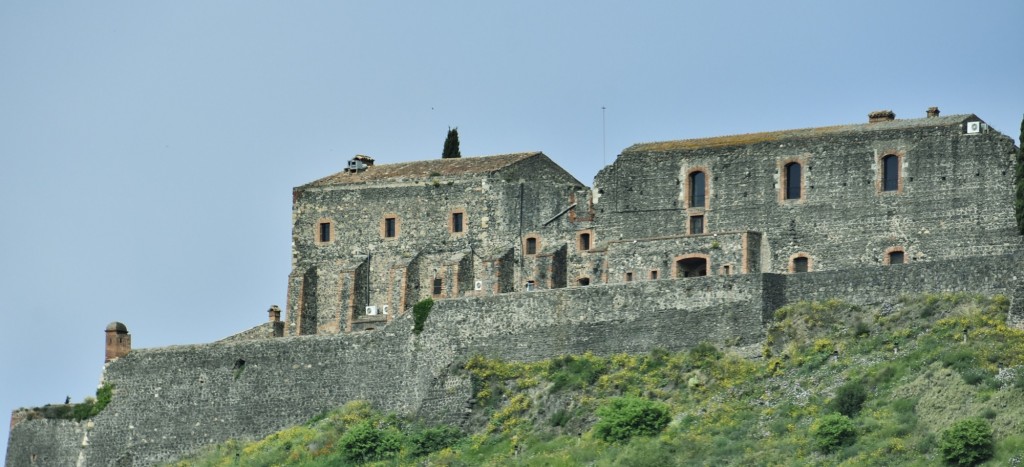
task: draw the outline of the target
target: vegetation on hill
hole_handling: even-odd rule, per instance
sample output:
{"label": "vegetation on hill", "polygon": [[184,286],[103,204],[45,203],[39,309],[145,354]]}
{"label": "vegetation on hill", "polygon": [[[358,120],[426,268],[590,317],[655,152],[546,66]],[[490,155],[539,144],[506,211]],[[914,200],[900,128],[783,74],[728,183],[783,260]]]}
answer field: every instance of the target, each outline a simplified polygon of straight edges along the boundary
{"label": "vegetation on hill", "polygon": [[86,397],[82,403],[49,404],[39,408],[29,409],[30,411],[26,417],[27,420],[42,419],[60,419],[80,421],[91,418],[99,414],[109,403],[113,396],[113,385],[108,383],[102,385],[97,389],[95,398],[91,397]]}
{"label": "vegetation on hill", "polygon": [[797,304],[780,308],[761,348],[722,350],[705,343],[683,353],[656,351],[644,355],[564,356],[534,363],[513,363],[474,357],[462,365],[474,383],[475,407],[461,431],[453,427],[433,427],[373,411],[365,402],[355,402],[307,423],[253,442],[232,441],[176,465],[404,465],[906,465],[1020,465],[1024,457],[1024,341],[1024,332],[1005,326],[1008,299],[955,294],[909,297],[879,308],[864,308],[837,301]]}

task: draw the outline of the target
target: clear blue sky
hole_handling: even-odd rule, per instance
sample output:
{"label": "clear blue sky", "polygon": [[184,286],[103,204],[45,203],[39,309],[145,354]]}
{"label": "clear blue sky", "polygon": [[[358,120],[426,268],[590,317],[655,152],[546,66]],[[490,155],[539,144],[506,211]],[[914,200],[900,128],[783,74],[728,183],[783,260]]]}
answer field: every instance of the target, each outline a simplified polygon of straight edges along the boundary
{"label": "clear blue sky", "polygon": [[7,331],[0,345],[0,442],[6,450],[8,413],[14,408],[81,399],[93,392],[102,372],[104,326],[115,319],[128,324],[136,348],[213,341],[262,322],[271,303],[283,306],[289,269],[291,188],[337,171],[356,153],[370,154],[383,163],[439,157],[448,126],[458,126],[463,156],[542,150],[588,185],[602,165],[632,143],[867,121],[868,111],[891,108],[899,118],[921,117],[930,105],[948,113],[976,113],[1001,132],[1018,138],[1024,102],[1024,2],[903,1],[653,2],[570,1],[300,2],[47,2],[11,0],[0,2],[0,299]]}

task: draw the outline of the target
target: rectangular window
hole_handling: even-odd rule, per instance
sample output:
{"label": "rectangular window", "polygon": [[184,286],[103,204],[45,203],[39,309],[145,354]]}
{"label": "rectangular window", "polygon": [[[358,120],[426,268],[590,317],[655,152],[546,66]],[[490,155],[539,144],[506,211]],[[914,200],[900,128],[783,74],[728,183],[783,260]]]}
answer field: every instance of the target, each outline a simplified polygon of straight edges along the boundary
{"label": "rectangular window", "polygon": [[441,294],[442,292],[442,287],[443,283],[441,278],[435,278],[433,281],[433,295],[437,296]]}
{"label": "rectangular window", "polygon": [[578,279],[578,285],[581,286],[586,286],[590,285],[590,279],[585,277]]}
{"label": "rectangular window", "polygon": [[586,251],[590,250],[591,246],[591,237],[589,233],[581,233],[579,237],[579,247],[581,251]]}
{"label": "rectangular window", "polygon": [[460,212],[453,212],[451,220],[451,231],[454,233],[459,233],[463,232],[463,222],[464,214]]}
{"label": "rectangular window", "polygon": [[525,285],[526,287],[526,291],[531,291],[535,290],[535,281],[531,280],[529,281],[527,281]]}
{"label": "rectangular window", "polygon": [[889,253],[889,264],[891,265],[900,264],[904,264],[905,261],[904,252],[900,251],[894,251]]}
{"label": "rectangular window", "polygon": [[328,222],[321,222],[319,225],[319,241],[323,243],[330,242],[331,238],[331,224]]}
{"label": "rectangular window", "polygon": [[526,245],[525,249],[527,254],[532,255],[537,253],[537,238],[531,237],[526,239]]}
{"label": "rectangular window", "polygon": [[633,280],[633,273],[631,272],[627,272],[626,275],[626,279],[625,277],[626,282],[632,282]]}
{"label": "rectangular window", "polygon": [[397,219],[394,217],[389,217],[384,219],[384,236],[387,238],[393,238],[397,236]]}
{"label": "rectangular window", "polygon": [[690,216],[690,235],[704,234],[704,216]]}
{"label": "rectangular window", "polygon": [[658,272],[657,270],[654,270],[650,271],[650,279],[653,280],[657,280],[658,278]]}

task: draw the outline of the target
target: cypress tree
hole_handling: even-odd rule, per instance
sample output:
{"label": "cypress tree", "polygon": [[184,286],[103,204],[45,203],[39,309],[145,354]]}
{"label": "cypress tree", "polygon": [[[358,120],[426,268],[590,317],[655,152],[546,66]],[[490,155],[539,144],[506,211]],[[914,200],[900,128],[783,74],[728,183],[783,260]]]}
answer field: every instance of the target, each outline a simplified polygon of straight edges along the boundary
{"label": "cypress tree", "polygon": [[447,136],[444,144],[442,156],[443,159],[452,158],[460,158],[461,154],[459,148],[459,139],[457,129],[457,128],[449,128]]}
{"label": "cypress tree", "polygon": [[1016,174],[1016,198],[1015,203],[1016,213],[1016,217],[1020,233],[1024,234],[1024,119],[1022,119],[1021,130],[1017,159]]}

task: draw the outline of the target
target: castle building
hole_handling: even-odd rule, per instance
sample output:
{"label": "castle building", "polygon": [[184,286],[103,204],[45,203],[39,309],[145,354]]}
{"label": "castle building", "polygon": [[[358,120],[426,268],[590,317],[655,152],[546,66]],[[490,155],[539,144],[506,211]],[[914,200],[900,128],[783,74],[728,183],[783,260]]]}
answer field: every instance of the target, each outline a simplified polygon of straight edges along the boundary
{"label": "castle building", "polygon": [[891,111],[871,112],[868,123],[632,145],[598,175],[589,189],[540,152],[377,165],[367,156],[356,156],[344,171],[293,189],[293,261],[289,284],[286,329],[287,335],[336,333],[376,329],[423,298],[451,298],[711,275],[808,272],[1005,254],[1017,251],[1020,244],[1013,215],[1014,140],[992,130],[976,115],[942,116],[932,107],[924,118],[897,120]]}
{"label": "castle building", "polygon": [[[686,350],[701,343],[745,348],[763,341],[778,308],[801,301],[841,300],[860,306],[893,307],[906,294],[967,292],[1008,298],[1007,324],[1024,327],[1024,279],[1017,272],[1024,257],[1014,215],[1016,149],[1013,140],[993,130],[975,115],[941,116],[931,108],[925,118],[899,120],[889,111],[873,112],[863,124],[639,144],[627,148],[586,187],[541,152],[384,164],[356,155],[344,171],[293,189],[293,257],[286,308],[270,307],[266,322],[213,343],[134,349],[126,325],[115,321],[105,329],[106,360],[101,381],[114,391],[107,407],[83,422],[47,416],[46,407],[14,410],[6,465],[159,465],[230,439],[257,439],[358,399],[380,409],[434,423],[462,424],[475,400],[474,382],[459,364],[477,355],[513,361],[533,361],[586,352],[602,355]],[[437,299],[421,332],[415,334],[411,305],[428,297]]]}

